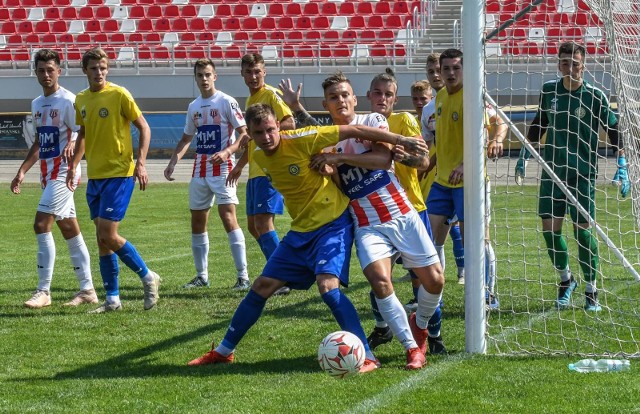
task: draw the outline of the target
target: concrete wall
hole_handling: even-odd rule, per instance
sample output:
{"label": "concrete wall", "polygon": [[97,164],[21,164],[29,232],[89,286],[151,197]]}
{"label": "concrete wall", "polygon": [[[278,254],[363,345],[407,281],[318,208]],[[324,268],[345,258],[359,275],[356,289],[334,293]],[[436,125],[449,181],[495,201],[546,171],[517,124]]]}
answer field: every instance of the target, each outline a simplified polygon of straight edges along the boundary
{"label": "concrete wall", "polygon": [[[199,94],[190,69],[183,67],[180,73],[168,74],[166,70],[146,73],[138,75],[128,70],[112,69],[108,79],[129,89],[143,111],[186,111],[188,103]],[[504,67],[494,68],[487,66],[487,89],[500,105],[514,105],[537,104],[540,87],[544,81],[556,77],[556,67],[550,64],[535,68],[536,72],[528,73],[526,64],[521,69],[516,65],[508,69]],[[303,83],[303,104],[310,110],[315,111],[322,110],[322,81],[337,68],[322,68],[322,73],[316,68],[277,68],[267,67],[267,83],[276,87],[282,78],[289,76],[294,84]],[[0,112],[29,112],[31,100],[42,92],[35,77],[26,70],[22,76],[3,76],[0,70]],[[365,96],[372,78],[385,69],[381,66],[376,67],[342,68],[350,79],[359,100],[358,110],[365,111],[369,108]],[[240,67],[218,68],[218,77],[216,87],[236,98],[243,108],[248,91],[239,73]],[[424,72],[398,68],[396,74],[399,84],[399,104],[395,107],[406,110],[412,109],[410,97],[410,86],[414,81],[426,78]],[[61,84],[73,92],[77,92],[87,87],[86,77],[77,69],[71,69],[70,74],[61,76]],[[609,72],[595,71],[585,77],[604,89],[612,88]]]}

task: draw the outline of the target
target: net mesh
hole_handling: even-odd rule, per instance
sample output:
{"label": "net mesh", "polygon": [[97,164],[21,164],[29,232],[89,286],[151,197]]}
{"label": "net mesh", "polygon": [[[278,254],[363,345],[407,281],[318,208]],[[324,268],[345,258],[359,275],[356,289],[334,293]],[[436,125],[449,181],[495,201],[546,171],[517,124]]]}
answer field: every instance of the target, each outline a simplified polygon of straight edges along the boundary
{"label": "net mesh", "polygon": [[[638,201],[640,197],[638,161],[640,70],[638,36],[638,0],[621,2],[600,0],[575,3],[558,0],[533,7],[517,21],[487,40],[485,51],[486,93],[509,120],[510,130],[505,143],[505,150],[510,156],[488,163],[488,171],[492,181],[490,237],[496,254],[497,281],[494,292],[499,301],[499,308],[487,311],[487,345],[488,353],[640,357],[640,287],[635,270],[640,270]],[[596,221],[599,233],[594,230],[598,244],[600,261],[596,273],[601,312],[585,311],[585,283],[578,254],[578,245],[569,215],[564,219],[563,232],[568,244],[569,266],[579,285],[572,297],[569,308],[556,309],[559,277],[549,257],[538,212],[538,191],[542,169],[539,155],[530,160],[522,186],[515,183],[515,169],[519,151],[536,109],[542,84],[548,80],[558,78],[557,44],[571,39],[587,46],[585,79],[603,91],[619,114],[621,135],[624,139],[632,188],[628,197],[622,198],[612,180],[617,169],[617,162],[604,131],[600,131],[600,145],[595,193]],[[505,11],[506,2],[497,2],[503,8],[487,12],[488,32],[515,15],[530,3],[517,2],[517,7]],[[579,26],[579,31],[567,30]],[[563,25],[564,19],[573,23]]]}

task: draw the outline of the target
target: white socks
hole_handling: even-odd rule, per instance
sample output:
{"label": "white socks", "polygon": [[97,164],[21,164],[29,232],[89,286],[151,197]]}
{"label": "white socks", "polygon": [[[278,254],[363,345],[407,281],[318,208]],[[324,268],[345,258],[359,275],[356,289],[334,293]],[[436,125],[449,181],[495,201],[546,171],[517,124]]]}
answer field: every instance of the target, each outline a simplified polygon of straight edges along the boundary
{"label": "white socks", "polygon": [[80,290],[89,290],[94,288],[92,280],[90,265],[90,256],[85,242],[81,233],[78,234],[78,235],[66,241],[68,245],[70,256],[73,267],[80,286]]}
{"label": "white socks", "polygon": [[51,284],[56,253],[55,250],[55,243],[51,232],[46,232],[48,233],[36,234],[38,246],[37,259],[38,284],[37,289],[39,290],[50,291]]}
{"label": "white socks", "polygon": [[396,338],[399,340],[406,350],[413,348],[417,346],[410,329],[406,312],[401,303],[396,296],[394,292],[386,298],[375,298],[380,313]]}
{"label": "white socks", "polygon": [[496,280],[496,258],[494,250],[490,242],[485,242],[485,259],[488,263],[487,269],[488,273],[486,276],[487,280],[487,284],[486,288],[490,293],[494,293],[495,284]]}
{"label": "white socks", "polygon": [[231,251],[232,255],[237,271],[237,278],[248,279],[247,263],[246,254],[245,238],[241,228],[238,228],[228,233],[227,233],[229,241]]}
{"label": "white socks", "polygon": [[209,244],[208,233],[207,232],[200,234],[192,234],[192,250],[196,272],[199,277],[204,281],[208,281],[208,262]]}
{"label": "white socks", "polygon": [[556,271],[560,278],[562,282],[566,282],[570,280],[571,276],[571,272],[568,267],[567,268],[562,270],[556,269]]}
{"label": "white socks", "polygon": [[440,263],[443,271],[444,273],[446,261],[445,258],[444,246],[442,245],[434,245],[434,247],[436,251],[440,261]]}
{"label": "white socks", "polygon": [[439,304],[443,293],[433,294],[426,291],[423,286],[420,286],[418,293],[418,308],[416,314],[416,322],[417,326],[421,329],[426,329],[429,321]]}

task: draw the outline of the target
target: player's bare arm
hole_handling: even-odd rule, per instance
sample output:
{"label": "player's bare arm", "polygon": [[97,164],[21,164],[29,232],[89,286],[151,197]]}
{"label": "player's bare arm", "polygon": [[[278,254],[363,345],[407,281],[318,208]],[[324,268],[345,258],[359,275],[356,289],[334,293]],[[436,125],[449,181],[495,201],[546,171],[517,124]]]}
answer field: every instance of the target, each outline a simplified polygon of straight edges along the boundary
{"label": "player's bare arm", "polygon": [[490,123],[492,126],[492,132],[488,142],[487,149],[487,158],[494,159],[503,156],[503,142],[506,137],[508,130],[507,125],[501,117],[496,114],[490,118]]}
{"label": "player's bare arm", "polygon": [[406,151],[402,145],[396,145],[393,149],[394,157],[394,161],[398,162],[404,165],[421,170],[422,171],[426,171],[429,166],[430,159],[429,156],[429,151],[427,150],[426,154],[412,154]]}
{"label": "player's bare arm", "polygon": [[193,135],[183,134],[176,146],[168,164],[164,171],[164,175],[167,180],[172,181],[176,180],[172,177],[176,164],[181,160],[188,149],[192,141]]}
{"label": "player's bare arm", "polygon": [[291,130],[296,128],[296,123],[293,117],[294,116],[285,116],[280,122],[280,130]]}
{"label": "player's bare arm", "polygon": [[339,164],[348,164],[352,166],[360,167],[370,169],[378,169],[387,170],[391,168],[392,152],[383,144],[373,144],[372,151],[362,154],[332,153],[322,153],[313,155],[311,159],[310,168],[318,170],[326,166],[333,166]]}
{"label": "player's bare arm", "polygon": [[75,148],[75,140],[74,140],[69,139],[63,151],[62,156],[62,160],[65,162],[70,162],[73,156]]}
{"label": "player's bare arm", "polygon": [[85,127],[81,126],[76,138],[74,152],[73,156],[71,160],[68,164],[68,169],[67,173],[66,182],[67,188],[71,191],[75,191],[76,186],[75,181],[75,172],[77,166],[81,160],[84,155],[85,149]]}
{"label": "player's bare arm", "polygon": [[349,138],[356,138],[365,139],[374,142],[382,142],[395,145],[400,145],[408,153],[415,155],[426,155],[428,151],[426,143],[421,139],[417,139],[413,137],[406,137],[376,128],[360,125],[340,125],[340,141]]}
{"label": "player's bare arm", "polygon": [[136,180],[139,182],[140,190],[144,191],[148,183],[148,175],[145,167],[148,150],[150,144],[151,134],[150,128],[145,118],[142,115],[132,122],[139,131],[140,136],[136,163],[134,171],[134,181]]}
{"label": "player's bare arm", "polygon": [[31,168],[39,159],[39,139],[37,135],[36,136],[34,142],[30,148],[25,159],[21,165],[16,175],[12,181],[10,187],[11,191],[15,194],[21,194],[20,185],[23,181],[26,174]]}
{"label": "player's bare arm", "polygon": [[248,147],[243,153],[241,157],[237,160],[236,164],[232,170],[229,173],[227,177],[226,184],[228,186],[236,186],[242,173],[243,168],[247,165],[248,161]]}
{"label": "player's bare arm", "polygon": [[313,126],[318,125],[317,121],[308,113],[301,103],[300,99],[302,88],[302,83],[299,84],[296,90],[294,90],[290,79],[281,79],[280,85],[278,85],[283,94],[282,99],[292,111],[295,118],[295,123],[299,128],[307,126]]}

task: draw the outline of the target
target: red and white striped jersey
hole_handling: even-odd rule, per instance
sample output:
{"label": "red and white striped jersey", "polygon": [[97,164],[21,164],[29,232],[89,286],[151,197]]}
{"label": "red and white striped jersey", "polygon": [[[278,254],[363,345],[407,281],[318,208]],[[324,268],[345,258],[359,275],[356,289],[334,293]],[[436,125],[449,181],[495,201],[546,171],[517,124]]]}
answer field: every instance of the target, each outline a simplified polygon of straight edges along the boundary
{"label": "red and white striped jersey", "polygon": [[185,135],[196,136],[196,153],[192,177],[206,177],[226,175],[230,172],[234,165],[234,157],[230,157],[225,164],[215,165],[208,161],[212,155],[226,148],[235,141],[235,129],[246,125],[244,117],[236,100],[232,97],[220,91],[216,91],[210,98],[199,97],[189,104],[184,131]]}
{"label": "red and white striped jersey", "polygon": [[[391,170],[373,170],[360,167],[356,167],[346,164],[340,164],[337,169],[344,193],[350,198],[350,211],[358,227],[362,227],[384,223],[407,213],[413,208],[397,178]],[[373,144],[369,141],[351,138],[338,143],[331,151],[355,154],[362,154],[370,151]],[[388,130],[388,123],[383,115],[373,113],[364,115],[359,113],[351,123],[351,125],[363,125]]]}
{"label": "red and white striped jersey", "polygon": [[[42,95],[33,100],[31,108],[36,137],[38,138],[41,179],[42,187],[46,186],[47,182],[52,180],[65,181],[68,167],[62,156],[67,143],[76,139],[79,128],[75,123],[75,111],[74,104],[76,96],[64,88],[60,87],[56,92],[48,96]],[[80,180],[80,166],[78,163],[75,179]]]}

